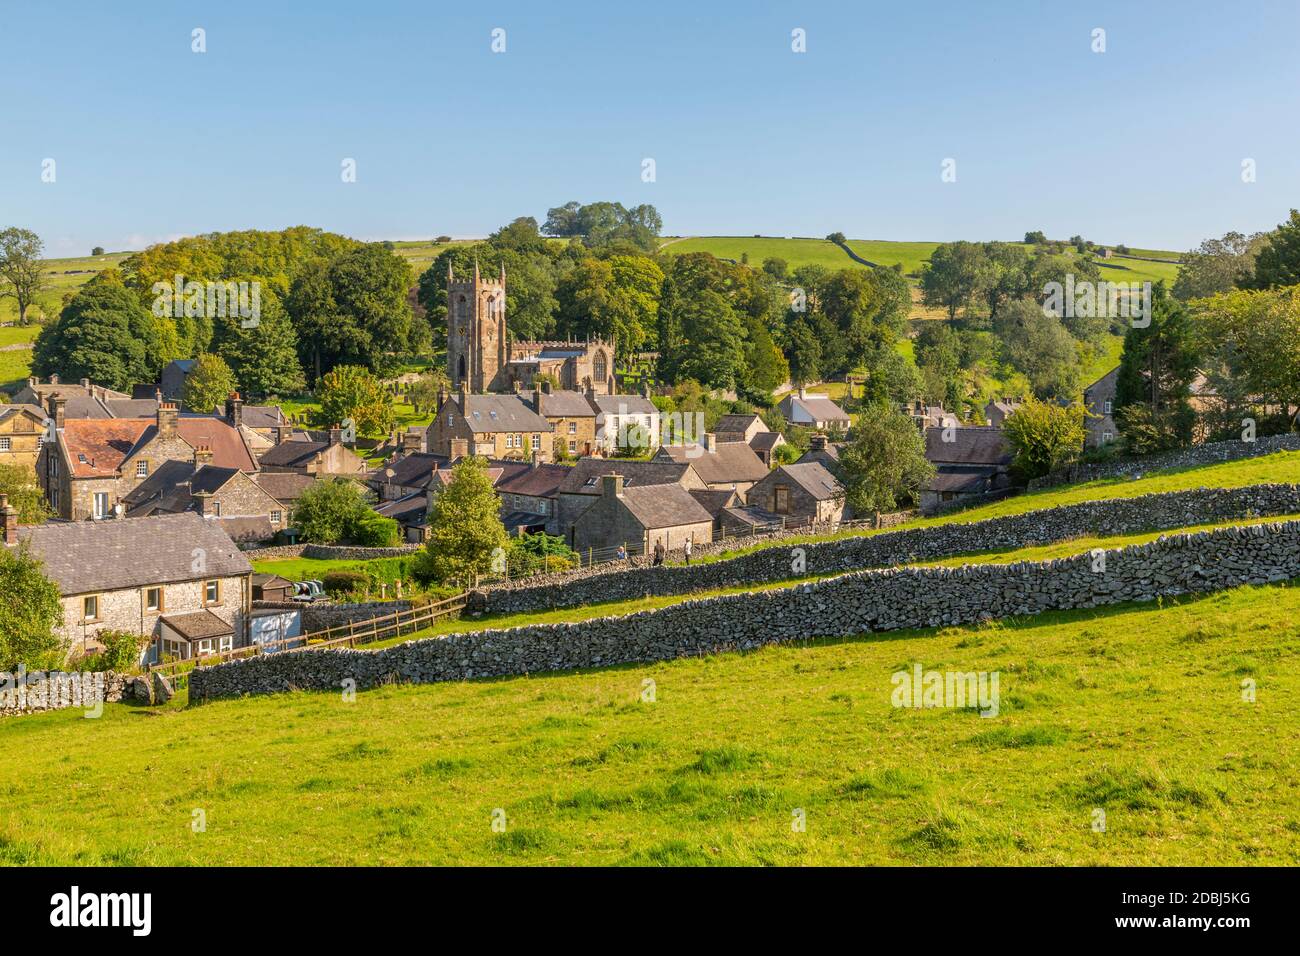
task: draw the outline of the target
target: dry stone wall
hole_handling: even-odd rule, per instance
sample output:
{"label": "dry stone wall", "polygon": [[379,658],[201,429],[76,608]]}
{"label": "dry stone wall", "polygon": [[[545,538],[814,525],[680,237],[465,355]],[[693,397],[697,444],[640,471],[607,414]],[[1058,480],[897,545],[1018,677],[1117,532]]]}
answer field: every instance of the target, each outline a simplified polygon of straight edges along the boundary
{"label": "dry stone wall", "polygon": [[1300,521],[1169,536],[1148,544],[1042,562],[1024,562],[1008,566],[973,565],[960,568],[914,568],[862,571],[786,589],[703,599],[621,617],[458,634],[412,642],[381,650],[319,650],[265,655],[195,670],[190,679],[190,702],[294,690],[362,689],[398,682],[425,683],[648,662],[872,631],[955,625],[1061,609],[1084,608],[1286,580],[1300,575]]}
{"label": "dry stone wall", "polygon": [[1171,529],[1238,519],[1300,514],[1300,485],[1270,484],[1234,489],[1202,489],[1082,503],[975,522],[896,530],[877,534],[793,546],[767,548],[727,560],[688,566],[608,568],[527,579],[527,583],[485,589],[471,596],[471,609],[499,613],[521,613],[621,600],[772,582],[792,578],[933,560],[989,550],[1007,550],[1062,541],[1088,535],[1110,536]]}
{"label": "dry stone wall", "polygon": [[0,717],[27,714],[76,707],[92,710],[97,703],[112,703],[136,698],[135,684],[140,681],[148,682],[147,678],[130,676],[113,672],[20,671],[16,672],[0,672]]}

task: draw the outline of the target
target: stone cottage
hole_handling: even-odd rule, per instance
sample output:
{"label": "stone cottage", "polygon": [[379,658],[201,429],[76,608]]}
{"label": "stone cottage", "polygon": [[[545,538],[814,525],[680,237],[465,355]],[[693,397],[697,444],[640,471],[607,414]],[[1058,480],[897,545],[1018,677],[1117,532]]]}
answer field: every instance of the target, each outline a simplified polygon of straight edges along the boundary
{"label": "stone cottage", "polygon": [[131,631],[151,639],[141,660],[158,661],[160,653],[184,659],[245,645],[252,598],[252,566],[219,524],[192,512],[98,522],[71,522],[19,527],[15,510],[0,495],[0,529],[6,549],[25,545],[43,562],[45,573],[59,589],[64,614],[60,632],[71,660],[103,649],[97,635],[103,630]]}
{"label": "stone cottage", "polygon": [[768,474],[768,467],[746,441],[721,442],[714,433],[706,433],[700,444],[662,446],[651,459],[657,462],[671,462],[690,465],[711,490],[729,490],[743,496],[758,481]]}
{"label": "stone cottage", "polygon": [[1113,417],[1119,367],[1116,367],[1086,387],[1083,392],[1083,399],[1086,410],[1085,426],[1087,433],[1085,440],[1085,449],[1098,448],[1114,440],[1119,432]]}
{"label": "stone cottage", "polygon": [[601,556],[608,557],[611,550],[624,545],[630,554],[650,553],[659,541],[669,550],[680,549],[688,540],[698,545],[712,542],[713,518],[689,491],[676,484],[645,485],[625,487],[623,475],[614,473],[600,476],[600,495],[579,518],[573,529],[573,547],[580,552],[601,552]]}
{"label": "stone cottage", "polygon": [[801,523],[825,523],[838,522],[843,518],[845,508],[844,489],[832,474],[818,461],[780,466],[750,488],[747,497],[748,504],[769,513]]}

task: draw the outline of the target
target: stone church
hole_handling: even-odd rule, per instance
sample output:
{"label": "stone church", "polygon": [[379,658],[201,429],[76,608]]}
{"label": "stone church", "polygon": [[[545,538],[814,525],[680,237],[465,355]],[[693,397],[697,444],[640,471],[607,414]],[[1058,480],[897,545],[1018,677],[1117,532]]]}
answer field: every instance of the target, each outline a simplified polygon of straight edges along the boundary
{"label": "stone church", "polygon": [[598,394],[615,394],[614,356],[616,344],[599,339],[580,342],[549,341],[545,342],[509,341],[506,322],[506,277],[503,265],[498,279],[482,276],[476,261],[473,278],[457,279],[449,265],[447,284],[448,318],[447,373],[454,391],[464,382],[470,393],[509,393],[532,388],[538,376],[551,375],[561,390],[584,390],[589,386]]}

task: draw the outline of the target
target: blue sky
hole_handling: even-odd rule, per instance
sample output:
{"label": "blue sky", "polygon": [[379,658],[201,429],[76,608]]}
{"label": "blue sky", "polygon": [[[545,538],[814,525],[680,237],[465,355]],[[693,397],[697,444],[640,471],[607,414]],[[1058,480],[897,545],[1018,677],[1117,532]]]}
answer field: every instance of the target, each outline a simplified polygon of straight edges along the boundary
{"label": "blue sky", "polygon": [[[117,250],[202,231],[309,224],[367,239],[483,235],[517,215],[535,215],[569,200],[655,204],[669,234],[765,234],[919,240],[1018,238],[1029,229],[1148,247],[1184,249],[1213,234],[1271,228],[1300,200],[1300,59],[1293,54],[1300,9],[1294,0],[1233,5],[1205,1],[1071,4],[1062,2],[802,3],[678,2],[634,3],[236,2],[6,2],[0,37],[0,222],[37,229],[52,255],[84,255],[94,244]],[[191,30],[206,30],[207,53],[191,53]],[[793,28],[806,29],[807,53],[791,52]],[[343,159],[357,160],[357,182],[341,182]],[[641,182],[642,159],[656,160],[656,182]],[[490,33],[506,30],[506,53],[493,54]],[[1241,162],[1255,159],[1257,182],[1242,183]],[[956,160],[957,181],[940,181],[945,158]],[[56,161],[56,182],[40,182],[45,158]],[[1096,27],[1106,30],[1106,53],[1090,49]]]}

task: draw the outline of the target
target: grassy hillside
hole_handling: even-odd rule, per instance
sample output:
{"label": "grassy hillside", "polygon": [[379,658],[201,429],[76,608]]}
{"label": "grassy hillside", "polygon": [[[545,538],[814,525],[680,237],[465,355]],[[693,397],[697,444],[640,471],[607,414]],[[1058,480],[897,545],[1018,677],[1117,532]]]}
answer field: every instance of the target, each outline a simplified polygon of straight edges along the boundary
{"label": "grassy hillside", "polygon": [[[297,694],[212,704],[193,709],[110,706],[98,721],[75,711],[5,720],[0,728],[7,759],[0,768],[0,861],[14,863],[227,864],[560,864],[1294,864],[1300,861],[1300,740],[1293,716],[1300,701],[1299,642],[1290,623],[1300,611],[1300,588],[1242,588],[1198,600],[1051,615],[989,626],[879,635],[639,667],[362,692],[352,704],[333,694]],[[931,669],[1000,672],[1001,714],[988,720],[971,711],[893,709],[890,674],[915,662]],[[1240,699],[1244,676],[1258,682],[1257,703]],[[640,700],[645,679],[654,681],[655,703]],[[1095,809],[1105,810],[1106,832],[1092,830]],[[804,812],[806,833],[790,827],[796,809]],[[190,828],[197,809],[207,817],[203,833]],[[497,809],[505,813],[504,833],[490,826]]]}

